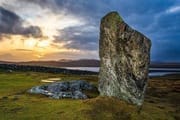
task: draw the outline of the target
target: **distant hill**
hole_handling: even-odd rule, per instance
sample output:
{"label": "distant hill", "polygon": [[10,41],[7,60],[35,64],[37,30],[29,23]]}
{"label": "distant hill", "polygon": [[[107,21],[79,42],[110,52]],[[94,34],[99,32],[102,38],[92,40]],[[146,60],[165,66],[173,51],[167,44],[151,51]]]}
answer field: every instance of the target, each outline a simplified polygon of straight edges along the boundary
{"label": "distant hill", "polygon": [[151,63],[150,67],[153,68],[180,68],[180,62],[151,62]]}
{"label": "distant hill", "polygon": [[[55,67],[99,67],[100,63],[100,61],[95,59],[84,59],[76,60],[66,59],[62,59],[58,61],[36,61],[20,62],[12,62],[4,61],[0,61],[1,64],[9,64],[26,65],[38,66]],[[167,63],[166,61],[166,63],[160,62],[151,62],[151,63],[150,67],[153,68],[180,68],[180,63],[175,63],[171,62]]]}
{"label": "distant hill", "polygon": [[85,59],[75,60],[61,59],[63,60],[55,61],[36,61],[20,62],[8,62],[0,61],[0,63],[5,64],[12,64],[23,65],[27,65],[40,66],[55,67],[99,67],[99,60],[91,59]]}

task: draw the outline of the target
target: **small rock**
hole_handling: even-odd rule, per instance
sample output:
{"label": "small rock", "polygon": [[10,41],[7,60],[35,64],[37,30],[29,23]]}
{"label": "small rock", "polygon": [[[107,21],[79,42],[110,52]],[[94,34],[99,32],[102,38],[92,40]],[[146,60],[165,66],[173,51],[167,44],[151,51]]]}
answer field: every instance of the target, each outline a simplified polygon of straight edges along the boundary
{"label": "small rock", "polygon": [[13,73],[13,70],[7,70],[7,73]]}
{"label": "small rock", "polygon": [[54,92],[54,91],[58,92],[63,91],[67,91],[69,87],[69,82],[56,82],[58,83],[53,83],[49,85],[48,84],[47,90],[50,92]]}
{"label": "small rock", "polygon": [[86,81],[82,80],[76,80],[72,81],[67,81],[52,83],[47,85],[37,86],[32,88],[28,91],[29,93],[38,94],[42,94],[50,97],[56,99],[66,98],[79,99],[86,99],[88,98],[87,95],[86,95],[81,91],[84,90],[93,90],[98,89],[93,85],[91,84]]}
{"label": "small rock", "polygon": [[88,98],[84,93],[83,95],[82,91],[74,91],[73,93],[73,97],[71,98],[78,99],[87,99]]}
{"label": "small rock", "polygon": [[69,87],[71,91],[74,91],[82,89],[81,88],[81,83],[78,81],[73,81],[71,82]]}

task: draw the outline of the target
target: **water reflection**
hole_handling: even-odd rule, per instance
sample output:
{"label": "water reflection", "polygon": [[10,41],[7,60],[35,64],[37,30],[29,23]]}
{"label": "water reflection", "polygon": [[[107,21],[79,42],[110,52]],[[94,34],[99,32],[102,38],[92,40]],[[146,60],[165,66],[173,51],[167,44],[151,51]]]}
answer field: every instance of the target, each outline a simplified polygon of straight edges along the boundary
{"label": "water reflection", "polygon": [[[180,74],[180,68],[150,68],[149,71],[150,69],[149,76],[162,76],[168,74],[172,74],[176,73]],[[99,67],[66,67],[66,69],[79,70],[91,71],[95,72],[99,72]]]}

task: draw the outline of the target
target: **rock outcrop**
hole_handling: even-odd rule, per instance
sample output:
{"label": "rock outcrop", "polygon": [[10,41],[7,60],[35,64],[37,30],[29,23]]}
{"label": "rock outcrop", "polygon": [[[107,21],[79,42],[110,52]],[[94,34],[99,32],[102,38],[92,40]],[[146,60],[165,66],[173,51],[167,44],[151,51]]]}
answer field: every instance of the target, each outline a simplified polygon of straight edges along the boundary
{"label": "rock outcrop", "polygon": [[91,91],[95,91],[96,89],[96,87],[95,86],[91,84],[86,81],[80,80],[75,80],[73,81],[67,81],[57,82],[45,85],[39,86],[34,87],[32,88],[28,91],[29,93],[38,94],[42,94],[55,99],[67,98],[78,99],[86,99],[89,97],[84,93],[83,92],[84,90]]}
{"label": "rock outcrop", "polygon": [[151,41],[146,37],[142,34],[128,26],[119,15],[117,12],[112,12],[103,17],[101,21],[100,32],[100,60],[99,89],[100,95],[105,96],[113,96],[129,102],[138,105],[142,105],[144,98],[144,94],[146,89],[148,77],[148,69],[150,61],[150,55]]}

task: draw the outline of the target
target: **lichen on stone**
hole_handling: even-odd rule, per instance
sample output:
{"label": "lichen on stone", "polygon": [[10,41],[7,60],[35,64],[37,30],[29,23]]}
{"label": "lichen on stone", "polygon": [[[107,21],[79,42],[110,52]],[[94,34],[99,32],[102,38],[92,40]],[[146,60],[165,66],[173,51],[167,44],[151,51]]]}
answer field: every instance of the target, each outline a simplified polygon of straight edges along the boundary
{"label": "lichen on stone", "polygon": [[148,78],[148,70],[150,59],[150,51],[151,43],[149,39],[139,32],[133,29],[126,24],[117,12],[111,12],[104,16],[101,21],[100,32],[99,53],[100,57],[100,63],[99,86],[99,91],[102,96],[113,96],[124,100],[134,104],[141,105],[143,101],[147,82]]}

